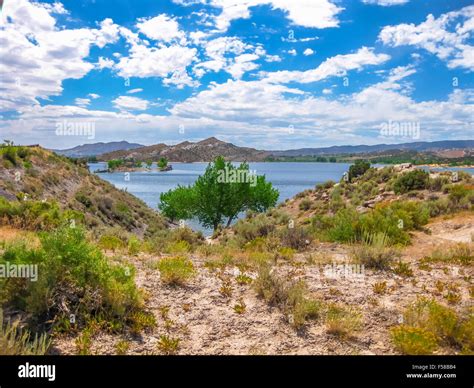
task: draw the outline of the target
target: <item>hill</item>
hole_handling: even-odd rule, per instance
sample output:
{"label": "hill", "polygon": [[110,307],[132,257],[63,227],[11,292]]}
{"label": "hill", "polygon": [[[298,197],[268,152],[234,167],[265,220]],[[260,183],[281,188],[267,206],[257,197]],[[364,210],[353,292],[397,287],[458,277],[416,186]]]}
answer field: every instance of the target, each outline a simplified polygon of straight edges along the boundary
{"label": "hill", "polygon": [[97,143],[80,145],[69,149],[59,150],[53,150],[55,153],[69,157],[79,158],[83,158],[95,156],[106,153],[111,152],[122,150],[130,150],[138,148],[143,147],[143,145],[135,143],[130,143],[126,141],[121,141],[117,142],[109,142],[105,143],[101,142]]}
{"label": "hill", "polygon": [[263,161],[270,153],[257,150],[253,148],[241,147],[219,140],[213,137],[207,139],[194,143],[186,141],[178,144],[170,146],[162,143],[130,150],[124,150],[106,153],[98,156],[98,159],[106,161],[114,159],[127,159],[144,162],[149,160],[156,161],[163,157],[167,158],[171,162],[207,162],[212,160],[218,156],[224,156],[226,160],[233,161]]}
{"label": "hill", "polygon": [[[56,203],[62,211],[76,211],[83,219],[86,226],[97,233],[101,230],[111,227],[116,227],[125,232],[130,232],[140,235],[150,234],[165,227],[166,223],[158,213],[151,209],[143,202],[131,194],[116,188],[111,184],[90,173],[87,166],[39,147],[0,147],[0,200],[5,199],[11,202],[13,207],[21,205],[26,207],[19,210],[24,213],[28,211],[33,212],[32,207],[47,208],[46,204]],[[31,221],[42,224],[40,219]],[[55,205],[51,205],[50,209],[55,209]]]}

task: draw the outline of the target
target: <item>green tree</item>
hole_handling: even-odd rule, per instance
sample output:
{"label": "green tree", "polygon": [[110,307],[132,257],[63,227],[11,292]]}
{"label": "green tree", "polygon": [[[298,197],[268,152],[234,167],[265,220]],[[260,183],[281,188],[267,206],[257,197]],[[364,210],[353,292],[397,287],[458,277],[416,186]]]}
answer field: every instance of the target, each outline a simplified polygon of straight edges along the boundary
{"label": "green tree", "polygon": [[146,165],[148,169],[150,169],[152,165],[153,161],[152,160],[148,160],[147,162],[146,160]]}
{"label": "green tree", "polygon": [[115,159],[108,161],[108,168],[109,170],[113,170],[123,165],[124,161],[121,159]]}
{"label": "green tree", "polygon": [[280,192],[272,187],[271,183],[266,181],[265,176],[257,176],[252,174],[247,163],[243,163],[237,168],[230,162],[226,162],[223,157],[219,157],[208,165],[204,174],[197,179],[194,185],[186,187],[181,186],[166,193],[161,194],[159,208],[165,216],[175,220],[182,219],[197,218],[205,227],[211,227],[215,230],[224,223],[228,227],[237,217],[239,213],[248,210],[262,212],[275,205]]}
{"label": "green tree", "polygon": [[158,162],[158,167],[161,169],[163,169],[167,167],[168,165],[168,160],[166,158],[162,157],[161,157]]}
{"label": "green tree", "polygon": [[350,166],[348,175],[349,181],[352,181],[352,179],[360,176],[364,174],[370,167],[370,162],[363,160],[356,160],[354,164]]}

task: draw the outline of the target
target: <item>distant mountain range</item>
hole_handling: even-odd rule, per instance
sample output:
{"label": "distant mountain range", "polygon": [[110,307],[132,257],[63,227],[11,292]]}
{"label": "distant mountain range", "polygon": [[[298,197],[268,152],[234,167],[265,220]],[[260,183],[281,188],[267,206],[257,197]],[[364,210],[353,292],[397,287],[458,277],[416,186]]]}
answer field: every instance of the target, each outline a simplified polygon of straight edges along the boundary
{"label": "distant mountain range", "polygon": [[455,149],[465,149],[474,148],[474,140],[453,140],[451,141],[417,142],[398,144],[361,145],[351,146],[353,145],[327,147],[323,148],[305,148],[282,151],[271,151],[272,156],[313,156],[336,155],[368,153],[379,152],[391,150],[398,150],[424,152]]}
{"label": "distant mountain range", "polygon": [[62,150],[53,150],[55,153],[66,156],[76,158],[80,158],[91,157],[99,155],[110,152],[121,150],[130,150],[142,147],[144,147],[143,145],[135,143],[130,143],[126,141],[122,141],[118,142],[111,142],[105,143],[101,142],[97,143],[80,145],[73,148]]}
{"label": "distant mountain range", "polygon": [[118,142],[87,144],[64,150],[55,150],[56,153],[75,158],[96,156],[99,160],[107,161],[113,159],[129,159],[139,161],[156,161],[163,157],[167,158],[170,162],[207,162],[220,155],[231,161],[262,161],[269,157],[327,156],[332,155],[375,154],[393,150],[422,152],[447,153],[457,150],[474,150],[474,140],[453,140],[429,142],[417,142],[398,144],[361,145],[352,146],[352,145],[315,148],[304,148],[291,150],[273,151],[265,151],[247,147],[241,147],[212,137],[195,143],[187,141],[174,145],[167,145],[163,143],[147,146],[124,141]]}

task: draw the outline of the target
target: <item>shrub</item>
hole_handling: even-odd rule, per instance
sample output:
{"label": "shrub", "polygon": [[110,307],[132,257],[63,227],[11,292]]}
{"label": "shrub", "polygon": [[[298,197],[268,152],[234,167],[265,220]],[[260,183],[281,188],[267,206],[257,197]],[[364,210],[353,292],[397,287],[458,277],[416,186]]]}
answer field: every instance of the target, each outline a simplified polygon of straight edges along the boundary
{"label": "shrub", "polygon": [[278,249],[278,257],[284,260],[292,260],[295,254],[295,250],[291,248],[285,247]]}
{"label": "shrub", "polygon": [[101,249],[115,251],[121,249],[125,247],[125,243],[119,238],[113,235],[102,235],[98,241],[98,245]]}
{"label": "shrub", "polygon": [[456,206],[458,206],[464,198],[465,198],[470,194],[472,195],[473,190],[463,185],[459,184],[458,185],[454,185],[450,188],[448,197],[451,202]]}
{"label": "shrub", "polygon": [[24,201],[18,202],[8,201],[4,198],[0,196],[0,222],[5,222],[17,228],[29,230],[51,230],[56,228],[62,224],[69,223],[72,219],[79,223],[83,222],[84,218],[83,214],[79,212],[70,210],[62,211],[56,202]]}
{"label": "shrub", "polygon": [[263,215],[258,215],[250,219],[242,219],[237,222],[234,226],[234,230],[237,236],[241,239],[243,243],[253,240],[259,237],[264,237],[268,235],[275,230],[275,225],[272,219]]}
{"label": "shrub", "polygon": [[316,189],[319,190],[329,189],[333,187],[336,183],[332,180],[329,180],[323,183],[319,184],[316,185]]}
{"label": "shrub", "polygon": [[0,279],[0,302],[30,314],[36,322],[49,321],[55,326],[60,324],[65,316],[69,317],[73,311],[76,316],[76,325],[81,326],[92,317],[99,316],[110,321],[124,321],[130,313],[141,308],[141,296],[135,284],[133,268],[110,264],[98,249],[86,241],[83,228],[62,227],[50,233],[42,233],[40,237],[41,247],[30,249],[20,243],[8,246],[0,258],[0,262],[37,265],[39,276],[36,282],[12,278]]}
{"label": "shrub", "polygon": [[391,336],[395,346],[401,353],[411,355],[423,355],[432,354],[438,347],[435,335],[434,334],[422,328],[414,327],[404,325],[400,325],[391,329]]}
{"label": "shrub", "polygon": [[277,276],[272,272],[271,266],[267,265],[261,265],[258,271],[258,275],[253,284],[258,296],[264,298],[269,305],[277,306],[287,315],[292,326],[298,329],[302,327],[308,319],[314,319],[319,318],[322,304],[319,301],[310,299],[306,296],[307,292],[306,284],[302,281],[291,283],[286,282]]}
{"label": "shrub", "polygon": [[443,187],[444,186],[450,182],[449,178],[445,176],[439,176],[432,179],[431,178],[429,179],[428,188],[432,191],[438,191],[436,192],[442,191]]}
{"label": "shrub", "polygon": [[320,317],[322,305],[319,301],[307,298],[307,287],[305,281],[298,281],[288,287],[286,291],[287,297],[285,309],[290,318],[290,323],[297,329],[302,328],[309,319],[316,319]]}
{"label": "shrub", "polygon": [[387,283],[384,281],[380,282],[377,282],[373,284],[373,292],[377,294],[385,294],[387,290]]}
{"label": "shrub", "polygon": [[157,346],[159,351],[164,354],[166,355],[170,355],[175,354],[177,353],[179,349],[180,339],[178,338],[174,338],[170,337],[167,335],[161,335]]}
{"label": "shrub", "polygon": [[305,211],[310,209],[312,205],[312,201],[309,199],[305,198],[300,202],[299,207],[300,210]]}
{"label": "shrub", "polygon": [[293,228],[284,228],[280,231],[279,235],[282,245],[296,250],[300,250],[306,247],[309,243],[311,239],[309,234],[306,229],[299,227],[295,227]]}
{"label": "shrub", "polygon": [[423,261],[428,262],[442,262],[452,264],[470,265],[474,260],[474,249],[472,244],[464,243],[459,243],[454,246],[448,248],[436,249],[430,256],[423,259]]}
{"label": "shrub", "polygon": [[353,209],[349,208],[347,209],[340,209],[330,221],[330,227],[328,231],[327,230],[327,235],[330,241],[345,242],[350,242],[358,240],[357,231],[357,224],[359,216],[357,212]]}
{"label": "shrub", "polygon": [[194,231],[187,227],[179,228],[168,230],[161,230],[154,234],[153,237],[148,240],[147,243],[151,250],[159,253],[167,250],[168,246],[172,245],[174,243],[182,241],[186,242],[188,244],[189,250],[193,250],[202,244],[204,240],[202,233]]}
{"label": "shrub", "polygon": [[236,313],[239,314],[244,314],[246,310],[246,305],[242,299],[239,303],[235,304],[233,308]]}
{"label": "shrub", "polygon": [[419,169],[415,169],[415,170],[405,173],[399,176],[395,181],[393,187],[394,191],[398,194],[402,194],[414,190],[420,190],[428,188],[429,178],[429,173]]}
{"label": "shrub", "polygon": [[172,242],[167,245],[166,250],[167,253],[176,254],[183,254],[188,252],[192,249],[191,248],[190,244],[186,241],[175,241],[177,242]]}
{"label": "shrub", "polygon": [[156,321],[155,317],[152,313],[143,311],[134,311],[128,319],[129,319],[131,329],[133,334],[138,334],[148,329],[151,329],[156,326]]}
{"label": "shrub", "polygon": [[351,337],[355,331],[359,330],[361,326],[361,314],[352,308],[347,308],[336,304],[332,304],[328,306],[326,314],[326,328],[328,333],[343,338],[347,337]]}
{"label": "shrub", "polygon": [[392,268],[393,272],[398,275],[404,277],[412,277],[413,275],[413,270],[411,269],[409,264],[401,261],[402,260],[399,260],[396,265]]}
{"label": "shrub", "polygon": [[85,207],[89,208],[92,206],[92,202],[91,200],[85,193],[81,192],[77,192],[75,195],[75,199],[79,202],[83,204]]}
{"label": "shrub", "polygon": [[189,259],[182,257],[175,257],[173,258],[163,258],[158,262],[157,267],[160,271],[161,279],[165,284],[172,285],[183,285],[191,278],[195,275],[195,270],[193,264]]}
{"label": "shrub", "polygon": [[137,237],[132,235],[129,239],[128,242],[128,253],[131,255],[137,255],[140,251],[142,247],[142,243]]}
{"label": "shrub", "polygon": [[471,331],[474,324],[473,319],[472,312],[468,313],[467,319],[457,315],[455,311],[438,303],[434,300],[424,298],[420,298],[408,307],[404,315],[404,321],[407,326],[424,330],[432,334],[439,345],[453,346],[460,348],[469,352],[474,350],[474,337]]}
{"label": "shrub", "polygon": [[362,160],[356,160],[354,164],[350,166],[348,175],[349,181],[352,181],[353,179],[358,177],[364,175],[366,171],[370,169],[370,164],[368,161]]}
{"label": "shrub", "polygon": [[2,151],[2,155],[4,160],[5,160],[12,164],[10,165],[16,166],[17,164],[17,158],[16,147],[4,147]]}
{"label": "shrub", "polygon": [[388,247],[389,241],[387,235],[380,233],[368,235],[367,236],[363,244],[353,248],[353,256],[356,261],[367,267],[381,270],[385,270],[389,269],[391,264],[398,253],[395,249]]}
{"label": "shrub", "polygon": [[126,355],[128,352],[130,347],[130,343],[128,341],[124,340],[120,340],[115,346],[115,350],[117,355]]}

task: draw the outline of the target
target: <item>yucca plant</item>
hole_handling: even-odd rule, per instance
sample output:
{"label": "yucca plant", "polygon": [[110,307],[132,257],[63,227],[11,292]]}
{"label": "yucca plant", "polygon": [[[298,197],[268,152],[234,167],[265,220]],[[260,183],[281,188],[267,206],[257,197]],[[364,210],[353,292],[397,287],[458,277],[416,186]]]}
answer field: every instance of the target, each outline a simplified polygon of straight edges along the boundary
{"label": "yucca plant", "polygon": [[396,249],[389,247],[390,243],[389,237],[384,233],[374,233],[370,234],[365,234],[363,244],[353,247],[353,255],[356,261],[359,262],[367,267],[382,270],[389,269],[391,264],[398,253]]}
{"label": "yucca plant", "polygon": [[45,355],[50,345],[50,341],[45,333],[39,336],[36,334],[33,340],[29,331],[21,329],[19,326],[19,320],[12,322],[9,320],[4,322],[3,312],[0,308],[0,355]]}

